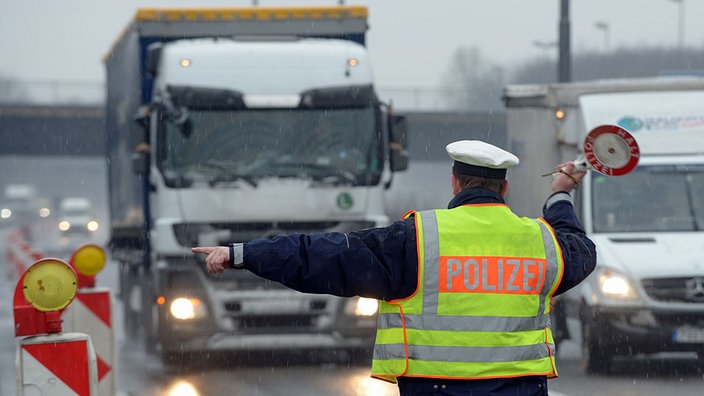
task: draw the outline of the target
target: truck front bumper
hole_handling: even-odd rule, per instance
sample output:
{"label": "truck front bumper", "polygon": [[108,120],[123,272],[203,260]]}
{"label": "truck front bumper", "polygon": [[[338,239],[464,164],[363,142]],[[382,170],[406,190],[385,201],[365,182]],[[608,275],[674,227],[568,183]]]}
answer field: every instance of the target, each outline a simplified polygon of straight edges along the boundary
{"label": "truck front bumper", "polygon": [[178,343],[178,351],[204,351],[202,350],[227,352],[246,351],[287,350],[292,351],[296,350],[349,349],[364,349],[373,347],[374,338],[343,337],[338,334],[275,334],[247,335],[218,333],[206,338],[193,338],[185,339]]}

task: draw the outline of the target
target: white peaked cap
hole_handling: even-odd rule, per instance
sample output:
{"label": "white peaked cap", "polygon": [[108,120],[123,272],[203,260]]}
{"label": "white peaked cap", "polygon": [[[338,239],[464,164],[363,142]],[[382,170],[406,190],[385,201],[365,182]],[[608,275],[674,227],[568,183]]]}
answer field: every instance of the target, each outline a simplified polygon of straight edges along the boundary
{"label": "white peaked cap", "polygon": [[503,179],[506,174],[506,169],[514,167],[519,164],[519,159],[511,153],[485,142],[477,140],[463,140],[451,143],[446,146],[446,150],[449,156],[454,160],[453,171],[460,174],[490,178]]}

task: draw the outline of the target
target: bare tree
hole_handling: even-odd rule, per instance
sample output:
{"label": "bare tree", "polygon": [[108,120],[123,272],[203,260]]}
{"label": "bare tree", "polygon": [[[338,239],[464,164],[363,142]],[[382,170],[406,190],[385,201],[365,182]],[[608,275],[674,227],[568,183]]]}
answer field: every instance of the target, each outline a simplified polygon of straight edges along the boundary
{"label": "bare tree", "polygon": [[[573,58],[573,80],[580,81],[614,78],[627,78],[677,74],[704,74],[704,53],[698,48],[679,49],[675,48],[651,47],[623,47],[607,53],[600,51],[592,51],[575,54]],[[509,79],[511,83],[549,83],[556,82],[555,67],[548,59],[539,59],[537,60],[529,61],[517,66]]]}
{"label": "bare tree", "polygon": [[505,82],[503,68],[493,63],[484,57],[480,49],[476,47],[461,47],[455,53],[448,70],[443,79],[443,90],[447,107],[455,110],[466,111],[487,111],[503,109],[501,98],[501,89]]}
{"label": "bare tree", "polygon": [[[455,53],[443,78],[442,91],[446,107],[451,110],[467,112],[480,111],[503,111],[504,107],[501,98],[503,88],[507,83],[534,84],[552,83],[557,81],[555,60],[551,60],[544,57],[537,57],[509,67],[503,67],[486,58],[478,47],[460,47]],[[704,75],[704,53],[700,48],[622,47],[606,53],[599,51],[584,52],[573,55],[573,81],[580,81],[613,78],[641,77],[676,74],[691,74]]]}
{"label": "bare tree", "polygon": [[23,102],[27,100],[28,96],[27,92],[19,85],[15,79],[5,76],[0,76],[0,102],[9,103]]}

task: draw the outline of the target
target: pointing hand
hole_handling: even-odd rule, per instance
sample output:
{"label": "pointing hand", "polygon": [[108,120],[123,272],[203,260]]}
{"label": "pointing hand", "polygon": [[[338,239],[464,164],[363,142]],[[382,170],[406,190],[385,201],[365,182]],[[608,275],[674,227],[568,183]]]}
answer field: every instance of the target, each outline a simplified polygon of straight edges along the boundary
{"label": "pointing hand", "polygon": [[229,265],[230,256],[229,247],[216,246],[218,247],[196,247],[192,248],[192,253],[198,253],[207,254],[206,261],[205,259],[208,272],[212,274],[223,272]]}

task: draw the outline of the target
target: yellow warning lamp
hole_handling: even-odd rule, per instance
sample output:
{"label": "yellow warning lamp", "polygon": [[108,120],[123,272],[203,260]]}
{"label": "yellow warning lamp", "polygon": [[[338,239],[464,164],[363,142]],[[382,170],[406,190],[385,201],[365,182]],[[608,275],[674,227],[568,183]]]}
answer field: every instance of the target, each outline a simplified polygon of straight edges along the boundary
{"label": "yellow warning lamp", "polygon": [[61,332],[61,312],[69,305],[76,295],[78,287],[77,275],[71,266],[62,260],[53,258],[45,258],[36,262],[26,270],[18,282],[15,292],[13,304],[14,309],[16,336]]}
{"label": "yellow warning lamp", "polygon": [[70,260],[70,265],[75,269],[78,274],[78,284],[79,288],[95,286],[95,276],[104,268],[106,261],[106,253],[101,247],[95,244],[86,243],[80,246],[74,251]]}
{"label": "yellow warning lamp", "polygon": [[27,270],[22,283],[23,293],[28,303],[36,309],[44,312],[51,311],[58,311],[66,307],[73,299],[77,291],[77,280],[75,272],[64,262],[56,259],[41,260]]}

